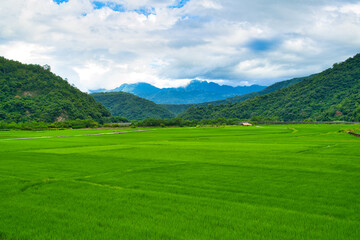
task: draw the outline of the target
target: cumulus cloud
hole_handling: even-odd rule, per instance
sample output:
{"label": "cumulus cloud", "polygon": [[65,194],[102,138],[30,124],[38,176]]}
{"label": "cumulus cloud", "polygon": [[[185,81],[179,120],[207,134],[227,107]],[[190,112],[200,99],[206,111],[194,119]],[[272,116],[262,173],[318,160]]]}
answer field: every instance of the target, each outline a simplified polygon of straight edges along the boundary
{"label": "cumulus cloud", "polygon": [[360,48],[360,4],[353,0],[309,0],[297,1],[275,0],[270,2],[265,0],[108,0],[14,0],[0,2],[0,55],[27,63],[50,64],[53,72],[65,78],[84,91],[97,88],[114,88],[123,83],[146,82],[162,87],[183,85],[192,79],[202,79],[230,85],[270,84],[283,79],[308,75],[322,70],[359,52]]}

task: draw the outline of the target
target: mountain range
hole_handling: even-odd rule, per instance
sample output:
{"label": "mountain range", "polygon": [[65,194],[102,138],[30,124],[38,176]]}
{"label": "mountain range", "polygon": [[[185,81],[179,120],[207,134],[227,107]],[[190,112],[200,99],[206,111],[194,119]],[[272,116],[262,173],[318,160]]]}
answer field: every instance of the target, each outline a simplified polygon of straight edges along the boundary
{"label": "mountain range", "polygon": [[177,115],[182,113],[184,112],[191,107],[200,107],[212,105],[217,105],[229,103],[234,103],[241,102],[253,97],[258,96],[264,95],[278,90],[284,88],[288,87],[301,81],[309,77],[305,77],[301,78],[296,78],[284,81],[278,82],[272,85],[271,85],[260,91],[248,93],[243,95],[228,98],[220,100],[200,103],[196,104],[161,104],[159,105],[167,109],[171,112]]}
{"label": "mountain range", "polygon": [[253,97],[238,103],[231,103],[214,106],[212,105],[204,107],[192,107],[187,110],[180,116],[186,119],[192,120],[197,119],[226,118],[235,118],[248,119],[255,116],[277,117],[281,120],[290,121],[312,120],[317,121],[332,121],[336,120],[343,121],[360,121],[360,54],[359,54],[341,63],[334,64],[332,68],[306,78],[299,82],[288,87],[263,95]]}
{"label": "mountain range", "polygon": [[[360,121],[360,53],[342,63],[337,63],[323,72],[302,78],[298,78],[276,83],[266,88],[259,86],[249,87],[245,90],[260,88],[262,90],[220,100],[191,104],[158,104],[130,93],[120,92],[97,93],[90,95],[82,92],[54,74],[48,69],[38,65],[25,64],[0,57],[0,121],[13,122],[43,121],[50,122],[78,119],[92,119],[100,121],[112,115],[126,117],[132,120],[140,120],[148,118],[172,118],[176,115],[187,120],[195,120],[219,118],[230,118],[249,119],[255,116],[271,117],[286,121]],[[224,96],[235,89],[239,92],[244,88],[238,87],[234,88],[206,82],[193,81],[187,86],[182,88],[160,89],[145,83],[121,85],[121,89],[125,91],[132,91],[141,94],[149,94],[158,91],[158,96],[174,96],[173,100],[177,97],[197,92],[210,92],[218,89]],[[181,93],[176,96],[172,92]],[[199,94],[193,99],[199,99]]]}
{"label": "mountain range", "polygon": [[137,96],[133,94],[122,92],[105,92],[91,94],[95,99],[95,100],[103,105],[115,116],[121,116],[131,120],[143,120],[147,118],[153,118],[157,119],[162,118],[172,118],[184,112],[191,107],[198,107],[212,105],[218,105],[228,103],[240,102],[252,97],[266,94],[295,84],[306,78],[296,78],[293,79],[276,83],[260,91],[250,93],[221,100],[194,104],[157,104],[149,100]]}
{"label": "mountain range", "polygon": [[[240,86],[234,87],[226,85],[222,85],[212,82],[193,80],[186,87],[170,88],[158,88],[150,84],[142,82],[133,84],[123,84],[119,87],[106,92],[124,92],[131,93],[159,104],[191,104],[200,103],[219,100],[262,90],[265,86],[256,85],[248,86]],[[97,90],[90,90],[90,93],[104,92],[104,89],[99,89]]]}

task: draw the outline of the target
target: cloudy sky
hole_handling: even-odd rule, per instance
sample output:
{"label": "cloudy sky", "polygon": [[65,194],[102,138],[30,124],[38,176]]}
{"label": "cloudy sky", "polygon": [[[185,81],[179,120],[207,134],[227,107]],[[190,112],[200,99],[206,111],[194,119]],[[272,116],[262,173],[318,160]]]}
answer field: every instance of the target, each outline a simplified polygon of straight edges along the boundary
{"label": "cloudy sky", "polygon": [[303,76],[322,71],[332,65],[360,52],[360,1],[349,0],[111,0],[0,0],[0,55],[12,59],[26,63],[49,64],[54,72],[83,90],[102,88],[112,89],[124,83],[147,82],[160,87],[179,86],[184,85],[192,79],[201,79],[229,85],[271,84],[277,81]]}

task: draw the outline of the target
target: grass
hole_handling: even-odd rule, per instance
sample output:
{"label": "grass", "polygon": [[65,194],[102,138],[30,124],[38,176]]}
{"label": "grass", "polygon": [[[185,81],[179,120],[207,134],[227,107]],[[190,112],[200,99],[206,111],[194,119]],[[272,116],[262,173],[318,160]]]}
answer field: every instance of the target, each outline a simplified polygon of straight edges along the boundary
{"label": "grass", "polygon": [[304,239],[360,239],[360,139],[338,131],[349,126],[335,125],[286,125],[278,126],[208,128],[167,128],[150,131],[119,134],[60,138],[55,136],[90,134],[115,130],[71,130],[36,132],[16,131],[0,132],[0,139],[52,136],[46,139],[41,138],[15,141],[0,140],[0,239]]}
{"label": "grass", "polygon": [[358,128],[351,131],[359,134],[360,134],[360,129]]}

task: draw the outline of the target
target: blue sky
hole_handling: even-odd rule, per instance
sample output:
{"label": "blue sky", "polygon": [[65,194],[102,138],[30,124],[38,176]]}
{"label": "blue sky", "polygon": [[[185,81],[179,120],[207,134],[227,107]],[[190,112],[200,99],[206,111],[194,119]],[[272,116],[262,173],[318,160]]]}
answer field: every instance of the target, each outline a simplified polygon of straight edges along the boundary
{"label": "blue sky", "polygon": [[257,51],[261,52],[262,51],[267,52],[265,51],[270,51],[275,48],[276,48],[279,43],[277,40],[267,39],[253,39],[248,43],[247,47],[251,50],[257,52]]}
{"label": "blue sky", "polygon": [[174,5],[168,7],[171,8],[180,8],[184,7],[187,2],[189,2],[189,0],[181,0],[177,1]]}
{"label": "blue sky", "polygon": [[65,2],[65,3],[69,1],[70,0],[53,0],[55,3],[60,4],[64,2]]}
{"label": "blue sky", "polygon": [[268,85],[278,81],[312,74],[323,70],[360,52],[360,2],[353,0],[304,0],[300,1],[290,0],[171,0],[38,0],[14,0],[0,2],[0,13],[2,17],[0,24],[0,52],[3,56],[26,63],[50,64],[53,72],[65,78],[82,90],[101,88],[112,89],[124,83],[147,82],[160,87],[174,87],[184,85],[193,79],[213,81],[221,84],[238,85],[246,85],[257,84]]}

